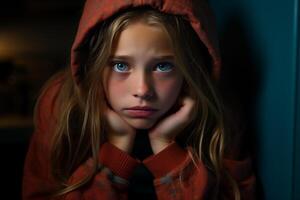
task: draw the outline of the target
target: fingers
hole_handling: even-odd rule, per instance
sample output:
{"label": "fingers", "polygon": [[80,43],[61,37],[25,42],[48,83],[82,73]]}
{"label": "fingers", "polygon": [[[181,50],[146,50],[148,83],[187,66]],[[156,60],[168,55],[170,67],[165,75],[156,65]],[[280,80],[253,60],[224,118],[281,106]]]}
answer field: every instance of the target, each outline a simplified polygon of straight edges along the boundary
{"label": "fingers", "polygon": [[109,142],[118,148],[125,152],[131,152],[133,146],[135,135],[135,129],[133,128],[124,120],[122,118],[118,113],[108,107],[105,108],[105,112],[104,114],[106,118],[108,127],[106,132],[107,136]]}
{"label": "fingers", "polygon": [[194,110],[195,101],[190,97],[184,97],[181,103],[181,106],[178,111],[168,116],[160,121],[156,126],[152,128],[149,135],[150,139],[158,138],[163,139],[163,138],[170,139],[174,139],[193,119],[195,115],[195,108]]}
{"label": "fingers", "polygon": [[177,124],[186,124],[190,122],[193,118],[195,114],[195,112],[194,108],[195,102],[192,98],[187,96],[182,99],[182,105],[177,112],[170,116],[171,117],[173,117],[175,121],[173,121]]}
{"label": "fingers", "polygon": [[195,104],[195,101],[190,97],[186,97],[182,99],[182,105],[180,109],[175,113],[177,123],[179,123],[183,125],[187,124],[193,120],[195,116],[196,112],[194,108]]}
{"label": "fingers", "polygon": [[118,113],[108,107],[105,110],[105,114],[109,130],[108,132],[110,132],[107,134],[124,135],[132,134],[135,132],[134,128],[129,125]]}

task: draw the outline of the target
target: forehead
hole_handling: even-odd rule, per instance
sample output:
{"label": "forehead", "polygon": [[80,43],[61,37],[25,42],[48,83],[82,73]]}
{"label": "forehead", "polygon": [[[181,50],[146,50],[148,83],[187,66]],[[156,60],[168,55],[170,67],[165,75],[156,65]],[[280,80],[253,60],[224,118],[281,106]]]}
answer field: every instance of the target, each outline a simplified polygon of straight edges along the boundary
{"label": "forehead", "polygon": [[170,36],[167,32],[162,26],[158,25],[150,25],[143,22],[133,22],[123,29],[116,38],[114,42],[113,49],[112,53],[120,53],[137,52],[142,53],[146,51],[154,53],[173,53],[173,48]]}

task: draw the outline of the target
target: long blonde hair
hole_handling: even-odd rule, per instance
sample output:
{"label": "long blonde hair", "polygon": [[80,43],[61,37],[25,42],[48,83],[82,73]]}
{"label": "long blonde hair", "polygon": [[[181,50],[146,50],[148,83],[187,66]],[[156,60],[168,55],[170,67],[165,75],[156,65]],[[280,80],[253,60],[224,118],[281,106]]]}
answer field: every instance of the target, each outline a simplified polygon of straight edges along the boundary
{"label": "long blonde hair", "polygon": [[[239,192],[236,184],[224,169],[223,164],[225,145],[229,139],[229,135],[225,132],[223,107],[219,97],[216,92],[216,88],[214,83],[210,78],[210,61],[208,52],[188,22],[181,16],[164,14],[146,7],[144,8],[139,7],[138,9],[133,9],[121,12],[100,24],[94,31],[92,35],[83,48],[86,48],[87,56],[86,60],[79,70],[79,83],[75,83],[74,79],[72,78],[70,70],[64,71],[64,81],[58,97],[58,116],[51,147],[51,162],[52,174],[61,184],[61,189],[54,194],[59,195],[63,195],[84,185],[91,180],[97,171],[98,155],[98,151],[101,145],[106,141],[105,132],[105,121],[102,114],[103,107],[105,103],[105,96],[103,90],[103,70],[109,59],[113,43],[120,32],[126,28],[129,24],[135,21],[140,21],[150,25],[162,27],[170,37],[172,41],[176,57],[176,64],[184,77],[184,83],[187,89],[182,91],[182,95],[190,95],[196,102],[195,109],[199,115],[188,125],[184,131],[185,135],[178,136],[177,141],[182,145],[192,147],[192,151],[194,164],[196,164],[197,160],[201,160],[211,172],[215,175],[216,181],[216,193],[219,194],[220,185],[221,179],[225,179],[231,184],[235,199],[239,199]],[[68,179],[77,167],[89,157],[94,161],[92,173],[79,182],[73,185],[65,185]]]}

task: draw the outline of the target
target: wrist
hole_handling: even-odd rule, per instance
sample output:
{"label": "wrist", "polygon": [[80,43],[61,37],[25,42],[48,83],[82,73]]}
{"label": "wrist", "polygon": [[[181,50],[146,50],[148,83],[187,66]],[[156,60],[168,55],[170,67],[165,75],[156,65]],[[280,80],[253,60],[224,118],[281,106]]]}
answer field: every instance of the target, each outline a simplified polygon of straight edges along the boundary
{"label": "wrist", "polygon": [[116,137],[110,137],[108,141],[113,145],[119,149],[129,154],[131,153],[133,147],[134,139],[133,137],[133,139],[129,138],[124,138],[120,137],[122,138]]}
{"label": "wrist", "polygon": [[157,139],[150,139],[150,143],[153,153],[156,154],[163,150],[164,149],[172,143],[174,142],[173,140],[169,140]]}

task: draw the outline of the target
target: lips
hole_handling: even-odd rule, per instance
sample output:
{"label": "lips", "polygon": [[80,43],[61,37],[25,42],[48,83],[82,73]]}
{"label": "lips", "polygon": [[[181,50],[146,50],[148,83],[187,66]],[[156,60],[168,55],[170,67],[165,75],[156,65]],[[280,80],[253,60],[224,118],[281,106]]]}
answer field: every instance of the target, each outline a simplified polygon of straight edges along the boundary
{"label": "lips", "polygon": [[134,106],[136,107],[126,108],[125,111],[129,116],[133,117],[142,118],[146,118],[151,116],[156,112],[159,110],[148,106],[142,106],[144,107],[138,106]]}

